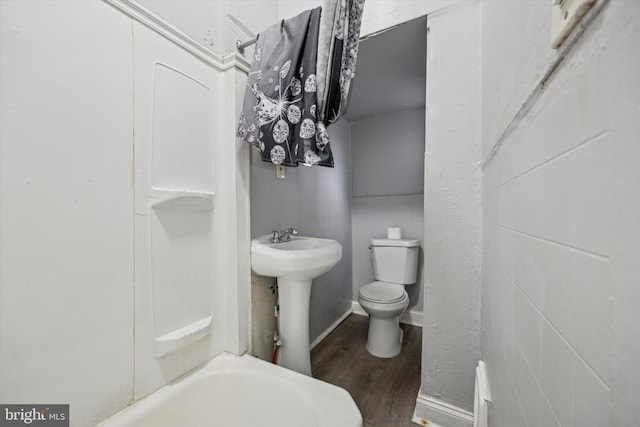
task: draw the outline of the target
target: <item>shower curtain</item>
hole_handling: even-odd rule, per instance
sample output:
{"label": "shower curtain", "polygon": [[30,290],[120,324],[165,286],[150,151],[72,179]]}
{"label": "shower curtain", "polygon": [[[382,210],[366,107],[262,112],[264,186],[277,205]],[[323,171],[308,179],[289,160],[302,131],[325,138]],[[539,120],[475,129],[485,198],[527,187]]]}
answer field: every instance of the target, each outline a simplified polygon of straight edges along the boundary
{"label": "shower curtain", "polygon": [[327,0],[323,7],[304,12],[291,19],[279,22],[258,35],[256,46],[238,129],[238,136],[260,149],[263,160],[279,165],[294,166],[301,164],[333,167],[333,157],[326,127],[337,120],[347,109],[351,80],[355,73],[359,34],[364,0]]}

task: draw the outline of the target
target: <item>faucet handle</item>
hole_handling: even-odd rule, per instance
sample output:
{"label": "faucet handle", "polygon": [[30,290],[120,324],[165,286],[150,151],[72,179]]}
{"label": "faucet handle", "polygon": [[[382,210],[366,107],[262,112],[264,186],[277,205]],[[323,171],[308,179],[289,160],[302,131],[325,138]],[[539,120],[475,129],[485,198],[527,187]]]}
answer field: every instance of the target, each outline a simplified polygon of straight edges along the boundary
{"label": "faucet handle", "polygon": [[271,238],[271,242],[274,243],[279,243],[280,241],[280,232],[277,230],[271,230],[270,232],[272,236]]}

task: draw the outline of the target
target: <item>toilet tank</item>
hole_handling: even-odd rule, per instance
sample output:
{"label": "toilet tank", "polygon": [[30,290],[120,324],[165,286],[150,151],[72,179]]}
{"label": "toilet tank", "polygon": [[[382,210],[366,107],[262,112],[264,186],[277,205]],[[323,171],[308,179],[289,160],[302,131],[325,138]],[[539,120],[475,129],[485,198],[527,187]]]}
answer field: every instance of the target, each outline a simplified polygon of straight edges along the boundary
{"label": "toilet tank", "polygon": [[381,281],[400,284],[412,284],[416,282],[417,274],[419,247],[420,241],[411,239],[371,239],[372,260],[374,269],[374,273],[376,281]]}

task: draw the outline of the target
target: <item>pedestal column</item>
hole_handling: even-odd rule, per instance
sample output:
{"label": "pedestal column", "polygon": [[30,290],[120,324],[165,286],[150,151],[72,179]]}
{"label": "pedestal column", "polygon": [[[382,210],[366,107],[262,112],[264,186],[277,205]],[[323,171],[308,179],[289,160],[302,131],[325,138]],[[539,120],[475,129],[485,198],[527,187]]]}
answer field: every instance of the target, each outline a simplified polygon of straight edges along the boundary
{"label": "pedestal column", "polygon": [[309,315],[310,295],[312,280],[298,280],[278,278],[279,307],[280,305],[279,320],[280,339],[282,344],[279,350],[278,364],[306,375],[312,376],[311,371],[309,336]]}

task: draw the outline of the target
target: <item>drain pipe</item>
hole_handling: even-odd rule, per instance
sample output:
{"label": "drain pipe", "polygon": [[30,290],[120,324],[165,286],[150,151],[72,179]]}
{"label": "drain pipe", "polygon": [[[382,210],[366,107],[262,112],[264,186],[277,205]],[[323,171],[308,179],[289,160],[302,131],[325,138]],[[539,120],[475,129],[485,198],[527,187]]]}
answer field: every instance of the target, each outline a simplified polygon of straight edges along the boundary
{"label": "drain pipe", "polygon": [[276,319],[276,325],[275,329],[273,333],[273,342],[274,342],[273,346],[272,363],[277,364],[278,355],[278,351],[282,343],[279,338],[279,329],[278,325],[279,309],[279,296],[278,292],[277,279],[275,279],[274,290],[276,294],[276,304],[274,308],[274,316]]}

